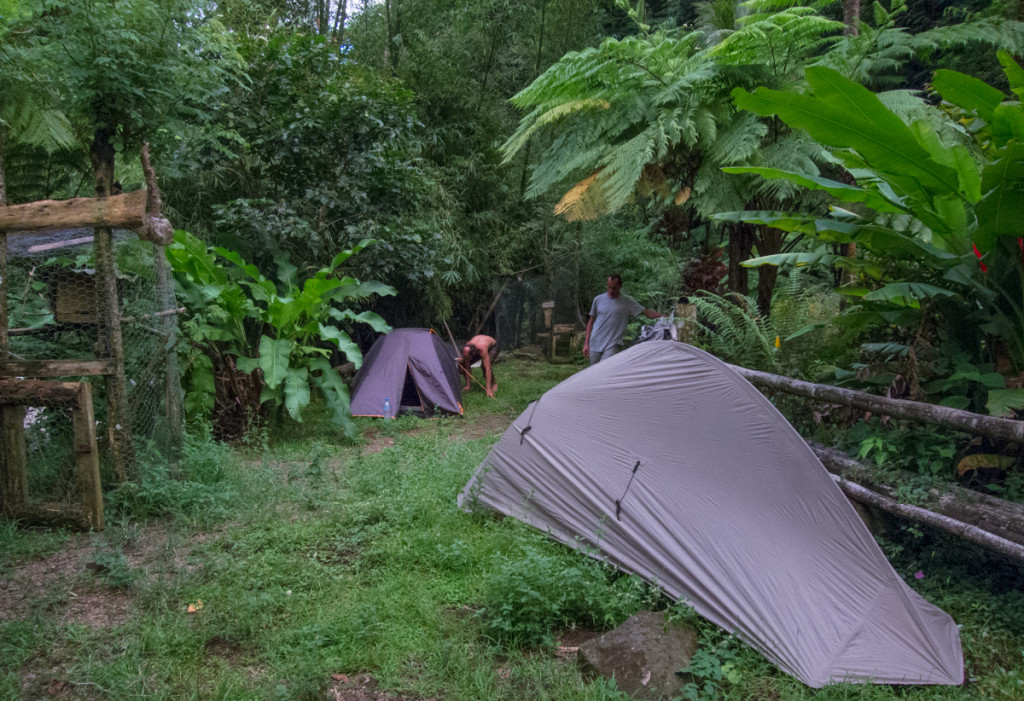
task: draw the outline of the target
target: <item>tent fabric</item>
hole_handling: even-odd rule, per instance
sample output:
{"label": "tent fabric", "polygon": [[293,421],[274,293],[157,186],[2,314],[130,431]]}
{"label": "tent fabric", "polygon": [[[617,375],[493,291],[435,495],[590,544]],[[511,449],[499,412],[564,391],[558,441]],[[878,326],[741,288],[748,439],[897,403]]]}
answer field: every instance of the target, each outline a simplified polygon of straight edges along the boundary
{"label": "tent fabric", "polygon": [[869,682],[889,684],[961,684],[963,664],[958,628],[950,617],[914,592],[892,568],[862,521],[805,442],[763,395],[721,361],[693,347],[673,341],[651,341],[637,345],[580,372],[548,391],[514,421],[459,495],[463,508],[489,507],[548,532],[555,540],[597,551],[608,561],[657,585],[674,598],[685,600],[706,618],[743,639],[781,669],[814,688],[837,682]]}
{"label": "tent fabric", "polygon": [[[352,383],[350,409],[353,416],[372,416],[394,418],[403,408],[422,411],[425,416],[432,416],[435,410],[462,415],[461,387],[454,349],[447,347],[431,329],[406,328],[393,330],[376,341],[366,356]],[[388,411],[384,411],[385,398],[389,404]]]}

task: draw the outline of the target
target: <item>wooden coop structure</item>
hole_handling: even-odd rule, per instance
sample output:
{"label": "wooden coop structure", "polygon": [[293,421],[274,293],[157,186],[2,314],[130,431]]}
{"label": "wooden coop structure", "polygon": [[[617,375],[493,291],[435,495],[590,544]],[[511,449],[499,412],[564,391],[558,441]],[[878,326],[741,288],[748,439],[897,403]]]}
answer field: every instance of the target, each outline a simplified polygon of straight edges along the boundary
{"label": "wooden coop structure", "polygon": [[537,333],[537,338],[544,350],[544,354],[549,362],[558,364],[574,362],[574,355],[577,345],[577,334],[576,325],[572,323],[553,323],[553,314],[556,304],[554,300],[543,301],[541,307],[543,311],[544,331]]}
{"label": "wooden coop structure", "polygon": [[[0,509],[6,517],[35,522],[60,522],[98,530],[104,528],[100,445],[112,477],[119,482],[137,477],[136,445],[133,436],[133,394],[139,394],[141,383],[151,387],[157,370],[166,371],[166,419],[180,447],[183,412],[174,346],[178,311],[163,247],[171,241],[173,228],[160,214],[161,203],[146,146],[141,153],[147,189],[104,197],[0,206]],[[132,320],[122,314],[113,230],[130,230],[154,246],[152,258],[158,311],[146,314],[146,329],[161,338],[157,351],[149,353],[145,369],[126,379],[123,324]],[[30,277],[24,289],[40,289],[36,302],[50,306],[45,322],[36,327],[16,328],[11,325],[8,236],[45,238],[46,232],[72,231],[85,226],[93,235],[37,245],[36,250],[57,252],[71,245],[91,247],[92,267],[68,267],[59,275]],[[29,503],[28,484],[33,465],[26,452],[26,428],[43,411],[56,407],[71,413],[73,464],[79,499],[63,503]],[[39,333],[40,329],[62,331],[86,329],[94,340],[90,352],[82,352],[82,343],[67,352],[83,357],[26,357],[11,351],[12,337]],[[95,382],[102,393],[104,422],[98,425],[93,404]],[[61,349],[60,342],[37,345],[45,350]]]}

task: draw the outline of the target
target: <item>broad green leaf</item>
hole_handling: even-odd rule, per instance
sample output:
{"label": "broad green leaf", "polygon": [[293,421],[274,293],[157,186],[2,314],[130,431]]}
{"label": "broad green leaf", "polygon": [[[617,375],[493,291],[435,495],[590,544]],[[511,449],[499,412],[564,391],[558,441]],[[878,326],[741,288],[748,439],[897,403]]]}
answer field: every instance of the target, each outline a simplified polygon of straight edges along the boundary
{"label": "broad green leaf", "polygon": [[998,59],[1007,77],[1011,89],[1020,99],[1024,99],[1024,69],[1015,61],[1010,53],[1004,50],[999,50],[997,54]]}
{"label": "broad green leaf", "polygon": [[[890,183],[922,202],[927,202],[937,195],[959,193],[957,174],[951,169],[934,162],[917,142],[909,128],[894,114],[885,108],[875,95],[862,86],[845,78],[833,70],[821,67],[811,67],[806,70],[806,78],[815,91],[815,95],[781,92],[760,88],[752,94],[738,87],[732,94],[737,105],[765,116],[776,115],[790,126],[806,130],[819,142],[829,146],[852,149]],[[931,229],[943,231],[943,223],[925,210],[919,215]]]}
{"label": "broad green leaf", "polygon": [[350,436],[355,435],[355,427],[350,416],[350,399],[348,389],[337,371],[332,368],[327,360],[322,358],[316,358],[311,360],[309,364],[312,371],[312,381],[316,383],[332,411],[334,420],[337,424],[341,425],[346,434]]}
{"label": "broad green leaf", "polygon": [[258,359],[239,356],[236,361],[236,366],[239,371],[248,374],[254,371],[259,366]]}
{"label": "broad green leaf", "polygon": [[366,311],[356,314],[347,309],[339,310],[332,308],[330,316],[340,321],[345,320],[351,320],[368,324],[375,331],[381,333],[387,333],[393,329],[384,319],[374,312]]}
{"label": "broad green leaf", "polygon": [[1013,139],[1019,144],[1024,142],[1024,105],[1018,102],[999,105],[994,111],[990,127],[995,145],[1002,147]]}
{"label": "broad green leaf", "polygon": [[253,279],[258,282],[266,281],[266,278],[261,274],[256,266],[245,262],[237,252],[221,247],[216,247],[211,249],[217,254],[223,257],[237,266]]}
{"label": "broad green leaf", "polygon": [[981,195],[981,183],[980,166],[974,159],[969,150],[962,144],[952,144],[941,142],[934,127],[924,120],[916,120],[909,125],[922,146],[936,162],[951,168],[957,172],[960,189],[960,194],[970,202],[977,202]]}
{"label": "broad green leaf", "polygon": [[753,268],[763,266],[771,266],[786,267],[790,266],[799,267],[814,265],[831,265],[838,257],[823,250],[810,252],[796,252],[776,254],[754,258],[741,263],[742,267]]}
{"label": "broad green leaf", "polygon": [[827,192],[845,202],[856,203],[863,203],[879,212],[902,213],[904,209],[875,191],[817,176],[780,170],[774,168],[752,167],[724,167],[722,171],[730,174],[749,173],[757,174],[767,179],[780,179],[800,185],[809,189]]}
{"label": "broad green leaf", "polygon": [[329,268],[332,272],[349,258],[375,242],[373,239],[364,239],[350,249],[342,251],[335,256],[332,260]]}
{"label": "broad green leaf", "polygon": [[185,406],[188,416],[195,418],[208,418],[215,406],[215,399],[216,387],[212,361],[207,355],[200,353],[193,357],[189,377],[189,389],[185,396]]}
{"label": "broad green leaf", "polygon": [[952,395],[944,398],[937,403],[941,406],[964,410],[968,408],[970,404],[970,400],[968,397],[961,395]]}
{"label": "broad green leaf", "polygon": [[289,366],[289,357],[292,345],[290,339],[273,339],[268,336],[262,336],[259,343],[259,367],[263,370],[264,380],[268,388],[275,389],[285,380]]}
{"label": "broad green leaf", "polygon": [[349,360],[354,363],[357,369],[361,366],[363,358],[358,345],[353,342],[347,333],[336,327],[321,323],[319,325],[320,333],[323,338],[333,340]]}
{"label": "broad green leaf", "polygon": [[1014,388],[1012,389],[995,389],[989,390],[986,406],[989,415],[997,417],[1006,417],[1013,416],[1016,410],[1024,410],[1024,389]]}
{"label": "broad green leaf", "polygon": [[290,260],[282,253],[276,257],[277,270],[279,283],[283,285],[287,295],[293,295],[298,285],[298,268],[290,262]]}
{"label": "broad green leaf", "polygon": [[867,301],[880,301],[916,309],[920,308],[920,301],[935,297],[955,297],[956,293],[946,289],[929,284],[914,282],[900,282],[886,285],[865,295],[863,299]]}
{"label": "broad green leaf", "polygon": [[1022,229],[1021,214],[1024,210],[1024,145],[1014,145],[998,160],[984,168],[982,175],[983,198],[976,206],[977,227],[974,237],[974,243],[983,254],[990,252],[995,244],[996,237],[1000,235],[1020,236]]}
{"label": "broad green leaf", "polygon": [[816,218],[808,214],[767,211],[739,211],[714,214],[713,218],[720,221],[742,222],[767,226],[785,231],[802,233],[830,243],[843,243],[851,241],[862,225],[858,223],[827,218]]}
{"label": "broad green leaf", "polygon": [[817,322],[819,323],[809,324],[804,326],[783,339],[783,342],[788,342],[821,328],[827,327],[829,322]]}
{"label": "broad green leaf", "polygon": [[348,299],[360,299],[368,297],[374,294],[382,296],[393,296],[397,294],[395,288],[380,282],[374,281],[369,281],[361,283],[357,282],[351,284],[343,285],[337,288],[329,294],[329,299],[333,300],[342,301]]}
{"label": "broad green leaf", "polygon": [[300,423],[303,410],[309,405],[310,395],[307,368],[292,368],[287,371],[284,383],[285,407],[291,417]]}
{"label": "broad green leaf", "polygon": [[991,120],[994,109],[1006,98],[1005,94],[1001,91],[976,78],[952,70],[940,69],[935,72],[932,81],[932,86],[941,96],[946,101],[968,111],[976,113],[987,121]]}

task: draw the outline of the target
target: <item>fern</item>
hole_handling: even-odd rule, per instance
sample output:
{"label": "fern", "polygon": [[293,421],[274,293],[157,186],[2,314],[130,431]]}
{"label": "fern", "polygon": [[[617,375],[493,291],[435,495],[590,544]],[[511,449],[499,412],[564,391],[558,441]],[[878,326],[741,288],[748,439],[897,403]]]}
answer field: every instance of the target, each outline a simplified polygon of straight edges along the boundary
{"label": "fern", "polygon": [[[527,194],[534,198],[555,189],[564,193],[558,213],[576,220],[615,211],[638,195],[665,198],[688,188],[693,197],[688,205],[707,212],[714,208],[700,200],[707,197],[716,205],[726,200],[732,209],[743,205],[750,195],[736,191],[736,182],[728,183],[714,169],[756,158],[768,139],[776,140],[779,134],[770,134],[764,121],[733,110],[730,92],[735,86],[787,82],[797,78],[805,62],[835,40],[842,25],[815,14],[814,10],[795,2],[772,2],[731,7],[734,27],[718,45],[706,50],[708,28],[694,32],[664,31],[649,35],[605,40],[599,47],[570,53],[512,99],[514,104],[528,111],[502,149],[507,162],[534,140],[548,139],[541,160],[530,175]],[[666,187],[651,187],[643,181],[651,166],[662,166]],[[766,196],[793,193],[779,185],[755,185]],[[730,15],[727,0],[712,9],[727,20]],[[751,7],[759,14],[747,15],[741,24],[737,21]],[[752,178],[738,182],[753,184]]]}
{"label": "fern", "polygon": [[702,330],[706,346],[710,352],[726,361],[749,368],[767,370],[775,370],[774,336],[767,318],[758,314],[756,299],[734,293],[721,296],[706,291],[690,300],[698,307],[698,323]]}

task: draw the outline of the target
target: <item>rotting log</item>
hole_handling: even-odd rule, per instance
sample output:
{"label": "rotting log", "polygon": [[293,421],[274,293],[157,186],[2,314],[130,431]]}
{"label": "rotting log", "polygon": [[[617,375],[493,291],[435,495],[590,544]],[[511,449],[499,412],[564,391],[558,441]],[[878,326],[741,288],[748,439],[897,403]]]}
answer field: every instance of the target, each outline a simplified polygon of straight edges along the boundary
{"label": "rotting log", "polygon": [[45,200],[31,203],[0,208],[0,231],[12,232],[56,230],[98,226],[111,228],[134,229],[144,227],[146,215],[147,194],[145,189],[133,192],[101,198],[78,198],[67,200]]}
{"label": "rotting log", "polygon": [[863,392],[807,382],[786,377],[730,365],[731,368],[759,389],[777,390],[827,403],[850,406],[880,415],[939,426],[950,429],[1007,441],[1024,442],[1024,421],[997,418],[928,403],[882,397]]}
{"label": "rotting log", "polygon": [[[900,510],[885,507],[874,501],[862,502],[893,514],[964,535],[964,528],[957,526],[955,531],[944,526],[958,523],[989,534],[995,538],[1015,545],[1024,557],[1024,505],[1011,502],[955,485],[947,485],[944,492],[932,487],[923,493],[920,506],[898,504],[898,490],[893,486],[882,482],[872,468],[845,455],[839,450],[809,441],[808,445],[830,473],[843,479],[843,483],[856,485],[898,505]],[[910,482],[916,477],[913,473],[901,472],[898,477]],[[918,518],[919,512],[936,516],[930,522]],[[857,493],[844,489],[848,496],[859,501]],[[989,547],[986,543],[974,538],[969,539]],[[1005,547],[996,551],[1005,553]]]}
{"label": "rotting log", "polygon": [[847,497],[856,501],[873,506],[893,515],[952,533],[992,551],[1020,562],[1024,562],[1024,546],[988,532],[976,526],[912,505],[901,503],[896,500],[873,491],[836,475],[831,475]]}

